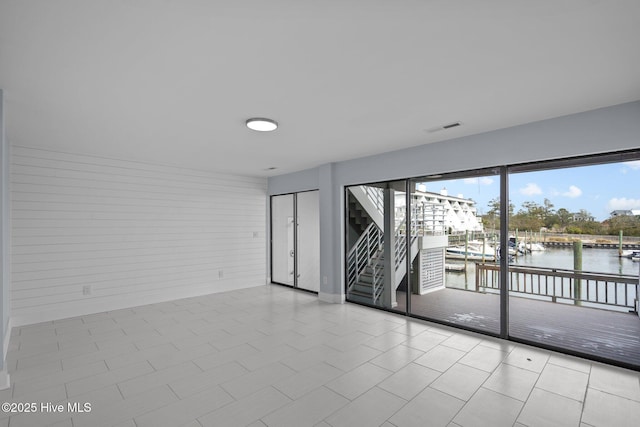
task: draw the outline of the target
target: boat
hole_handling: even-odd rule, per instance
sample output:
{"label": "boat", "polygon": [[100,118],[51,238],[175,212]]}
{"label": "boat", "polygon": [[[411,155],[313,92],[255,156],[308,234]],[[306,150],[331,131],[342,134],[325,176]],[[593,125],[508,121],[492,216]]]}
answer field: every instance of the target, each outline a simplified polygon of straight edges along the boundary
{"label": "boat", "polygon": [[516,241],[515,237],[511,236],[510,235],[509,240],[510,253],[513,248],[513,255],[517,251],[518,253],[525,254],[531,252],[535,252],[544,251],[545,247],[539,243],[519,241],[516,248]]}
{"label": "boat", "polygon": [[495,249],[492,247],[487,245],[484,250],[481,245],[475,244],[468,244],[465,249],[465,245],[452,246],[446,247],[446,257],[450,259],[465,259],[474,261],[478,260],[493,261],[495,260]]}
{"label": "boat", "polygon": [[545,248],[542,244],[538,243],[531,242],[529,243],[525,243],[525,248],[530,251],[532,252],[543,251],[545,250]]}
{"label": "boat", "polygon": [[623,250],[620,255],[621,257],[633,259],[635,257],[640,257],[640,251],[636,249],[631,249],[633,250]]}

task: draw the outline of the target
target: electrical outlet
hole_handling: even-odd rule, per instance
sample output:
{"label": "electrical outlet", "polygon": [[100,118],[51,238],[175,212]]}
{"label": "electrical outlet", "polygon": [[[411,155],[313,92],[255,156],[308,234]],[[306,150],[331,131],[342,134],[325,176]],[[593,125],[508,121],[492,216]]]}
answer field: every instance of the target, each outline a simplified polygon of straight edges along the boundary
{"label": "electrical outlet", "polygon": [[218,275],[220,280],[221,279],[224,277],[223,270],[219,270]]}
{"label": "electrical outlet", "polygon": [[259,232],[253,232],[253,238],[258,238],[259,236]]}
{"label": "electrical outlet", "polygon": [[84,285],[82,289],[83,295],[91,295],[92,289],[90,285]]}

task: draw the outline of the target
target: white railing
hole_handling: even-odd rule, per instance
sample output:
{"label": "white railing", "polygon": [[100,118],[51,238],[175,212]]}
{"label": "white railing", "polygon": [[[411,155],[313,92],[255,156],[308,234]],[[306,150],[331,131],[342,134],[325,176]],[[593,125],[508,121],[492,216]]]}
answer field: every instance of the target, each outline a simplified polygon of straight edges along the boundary
{"label": "white railing", "polygon": [[[379,256],[374,264],[372,261],[377,254],[382,252],[383,238],[383,234],[379,227],[373,221],[366,229],[358,239],[348,254],[347,259],[348,290],[351,291],[353,287],[359,279],[361,274],[369,264],[373,270],[377,267]],[[374,279],[376,275],[374,270]]]}
{"label": "white railing", "polygon": [[[377,256],[373,261],[371,265],[372,275],[372,301],[374,305],[378,305],[381,299],[382,294],[384,290],[384,263],[381,263],[381,257]],[[383,254],[382,250],[379,254]]]}
{"label": "white railing", "polygon": [[[384,289],[384,270],[383,255],[384,233],[376,223],[372,222],[357,240],[347,255],[347,272],[348,292],[351,292],[363,273],[368,267],[371,273],[372,301],[374,305],[379,303]],[[446,230],[444,222],[445,211],[442,205],[434,203],[412,203],[411,208],[411,216],[410,233],[412,246],[418,236],[445,234]],[[403,266],[407,252],[406,207],[401,207],[395,213],[395,217],[401,221],[396,221],[394,253],[394,274]],[[384,215],[384,197],[383,190],[377,187],[361,186],[361,188],[380,213]]]}
{"label": "white railing", "polygon": [[422,236],[429,235],[441,235],[446,234],[445,215],[445,210],[443,205],[439,203],[422,202],[422,203],[414,203],[415,213],[411,212],[419,223],[417,234]]}
{"label": "white railing", "polygon": [[[396,228],[395,233],[395,246],[394,250],[395,260],[395,270],[397,270],[403,262],[407,252],[406,237],[406,215],[405,217]],[[411,240],[411,246],[420,234],[419,221],[417,215],[417,211],[416,206],[412,206],[411,227],[410,226]]]}

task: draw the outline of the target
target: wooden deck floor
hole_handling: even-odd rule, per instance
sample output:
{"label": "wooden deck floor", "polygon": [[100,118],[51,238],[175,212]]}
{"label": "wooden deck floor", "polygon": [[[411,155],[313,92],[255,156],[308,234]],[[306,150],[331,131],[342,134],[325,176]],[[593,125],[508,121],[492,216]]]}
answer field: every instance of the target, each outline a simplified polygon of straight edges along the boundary
{"label": "wooden deck floor", "polygon": [[[640,369],[640,318],[636,314],[619,312],[541,301],[519,297],[511,297],[509,303],[510,329],[508,334],[512,337],[612,361]],[[487,294],[455,289],[444,289],[422,296],[412,294],[411,309],[413,314],[450,323],[499,334],[499,296],[495,294]],[[397,297],[398,305],[397,310],[405,310],[407,295],[403,292],[398,292]]]}

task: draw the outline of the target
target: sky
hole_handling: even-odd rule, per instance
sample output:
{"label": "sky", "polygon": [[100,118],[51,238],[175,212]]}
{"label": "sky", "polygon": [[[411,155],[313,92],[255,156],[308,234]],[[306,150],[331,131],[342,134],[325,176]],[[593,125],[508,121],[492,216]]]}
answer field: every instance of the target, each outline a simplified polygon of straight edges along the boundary
{"label": "sky", "polygon": [[[594,216],[597,221],[602,221],[610,217],[611,210],[640,209],[640,161],[627,162],[512,174],[509,182],[511,203],[515,204],[515,213],[519,210],[523,202],[532,201],[542,206],[545,198],[550,200],[555,210],[564,208],[573,213],[584,209]],[[489,211],[489,201],[499,197],[499,175],[476,178],[439,181],[425,183],[427,191],[438,192],[444,187],[450,196],[462,196],[476,201],[479,215]]]}

